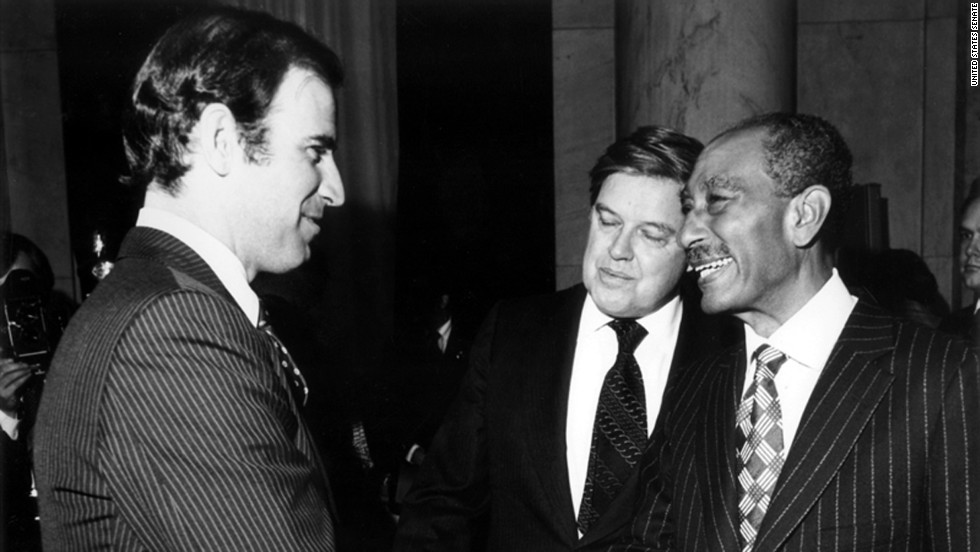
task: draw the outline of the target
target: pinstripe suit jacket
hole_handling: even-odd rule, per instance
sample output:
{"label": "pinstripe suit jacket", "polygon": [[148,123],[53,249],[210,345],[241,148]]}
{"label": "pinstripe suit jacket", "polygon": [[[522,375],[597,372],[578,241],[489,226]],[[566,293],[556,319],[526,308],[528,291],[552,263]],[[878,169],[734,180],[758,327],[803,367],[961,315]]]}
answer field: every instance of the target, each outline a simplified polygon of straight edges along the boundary
{"label": "pinstripe suit jacket", "polygon": [[[890,317],[881,310],[858,301],[812,393],[760,529],[755,550],[835,550],[980,551],[980,386],[977,359],[964,345],[918,325]],[[736,495],[735,414],[745,376],[745,343],[685,369],[676,386],[668,391],[670,404],[660,432],[648,450],[641,478],[644,491],[632,528],[634,544],[615,549],[630,550],[738,551],[738,512]]]}
{"label": "pinstripe suit jacket", "polygon": [[36,466],[44,547],[49,550],[329,550],[333,525],[329,493],[313,444],[277,365],[276,352],[267,337],[250,323],[202,259],[176,238],[154,229],[135,228],[127,236],[114,269],[74,316],[57,351],[48,376],[36,427]]}

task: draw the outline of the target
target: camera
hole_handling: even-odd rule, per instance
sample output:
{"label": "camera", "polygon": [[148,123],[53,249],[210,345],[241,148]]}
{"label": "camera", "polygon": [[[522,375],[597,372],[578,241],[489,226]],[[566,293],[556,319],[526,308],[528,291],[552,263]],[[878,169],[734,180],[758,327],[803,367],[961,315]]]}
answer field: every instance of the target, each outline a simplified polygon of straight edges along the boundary
{"label": "camera", "polygon": [[0,299],[2,299],[2,318],[0,326],[0,347],[6,356],[30,365],[34,373],[43,374],[46,370],[53,351],[52,341],[50,337],[45,307],[45,295],[37,277],[28,270],[18,269],[10,272],[0,290]]}

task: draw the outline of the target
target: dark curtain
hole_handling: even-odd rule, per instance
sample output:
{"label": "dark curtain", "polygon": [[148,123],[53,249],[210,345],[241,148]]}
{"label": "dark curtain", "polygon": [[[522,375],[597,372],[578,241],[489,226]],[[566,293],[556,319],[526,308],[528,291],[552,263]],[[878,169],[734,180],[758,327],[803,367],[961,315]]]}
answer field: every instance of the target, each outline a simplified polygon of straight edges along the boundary
{"label": "dark curtain", "polygon": [[358,362],[372,362],[370,351],[378,351],[378,340],[390,333],[393,296],[393,221],[395,210],[398,147],[395,54],[395,2],[380,0],[297,0],[285,2],[262,0],[238,0],[226,2],[241,7],[269,12],[279,18],[296,23],[333,48],[345,63],[346,81],[338,96],[339,165],[345,185],[346,203],[341,209],[329,210],[324,231],[315,243],[314,257],[308,265],[288,275],[264,277],[257,285],[264,291],[278,294],[309,309],[321,327],[320,332],[332,355],[354,363],[348,368],[356,370]]}

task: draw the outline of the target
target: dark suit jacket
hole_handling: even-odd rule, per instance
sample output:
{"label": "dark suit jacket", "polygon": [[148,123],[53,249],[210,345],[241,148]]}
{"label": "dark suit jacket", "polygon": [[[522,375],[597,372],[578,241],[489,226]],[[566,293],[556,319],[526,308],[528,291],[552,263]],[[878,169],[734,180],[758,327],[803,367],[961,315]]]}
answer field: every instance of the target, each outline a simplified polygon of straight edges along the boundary
{"label": "dark suit jacket", "polygon": [[[587,291],[580,285],[556,294],[498,304],[491,312],[473,347],[470,367],[456,404],[434,439],[432,448],[404,506],[395,550],[466,550],[471,546],[469,520],[489,509],[488,550],[536,552],[603,549],[626,528],[635,499],[636,474],[605,513],[579,541],[568,480],[565,435],[568,393],[579,320]],[[711,343],[722,338],[694,305],[686,305],[672,371],[698,353],[710,350]]]}
{"label": "dark suit jacket", "polygon": [[[980,545],[980,404],[980,372],[976,358],[963,344],[917,324],[896,319],[859,300],[839,338],[809,400],[762,524],[755,549],[761,551],[939,550],[948,551],[977,550]],[[646,490],[632,529],[636,544],[623,550],[738,551],[738,514],[735,480],[739,467],[736,459],[735,414],[745,378],[745,343],[690,367],[669,395],[661,431],[648,449],[641,477]]]}
{"label": "dark suit jacket", "polygon": [[74,316],[59,347],[48,376],[36,427],[35,458],[45,550],[325,550],[331,521],[329,494],[310,437],[287,387],[271,341],[249,321],[201,258],[171,235],[148,228],[134,228],[125,239],[116,266]]}
{"label": "dark suit jacket", "polygon": [[384,464],[402,460],[411,446],[415,444],[428,448],[455,396],[467,368],[468,356],[478,324],[465,325],[455,316],[445,351],[440,350],[437,343],[439,335],[434,329],[426,327],[409,327],[398,333],[381,373],[375,377],[375,403],[368,421],[368,428],[371,434],[372,450],[380,454],[379,463]]}
{"label": "dark suit jacket", "polygon": [[939,326],[939,330],[968,340],[974,348],[980,348],[980,315],[974,313],[974,306],[971,305],[953,312],[945,318]]}
{"label": "dark suit jacket", "polygon": [[40,550],[40,536],[36,519],[37,511],[36,499],[31,497],[31,475],[30,456],[25,436],[21,436],[18,440],[11,440],[5,432],[0,431],[0,525],[0,550],[15,550],[19,552],[27,552]]}

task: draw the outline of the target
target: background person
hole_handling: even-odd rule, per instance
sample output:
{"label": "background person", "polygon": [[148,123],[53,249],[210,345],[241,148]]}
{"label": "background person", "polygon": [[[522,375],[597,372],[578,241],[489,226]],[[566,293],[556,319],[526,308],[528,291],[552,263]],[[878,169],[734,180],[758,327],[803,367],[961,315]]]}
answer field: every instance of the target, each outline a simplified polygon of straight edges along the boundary
{"label": "background person", "polygon": [[67,298],[53,291],[54,277],[47,257],[31,240],[20,234],[11,233],[0,236],[0,357],[0,502],[0,550],[38,551],[41,545],[31,461],[33,425],[46,371],[64,326],[71,314],[73,306]]}
{"label": "background person", "polygon": [[[960,218],[959,237],[960,241],[959,260],[960,273],[964,285],[977,295],[980,291],[980,186],[977,181],[971,194],[964,203]],[[955,311],[942,321],[941,330],[970,340],[974,348],[980,349],[980,316],[977,311],[980,307],[980,300],[976,300],[973,304]]]}

